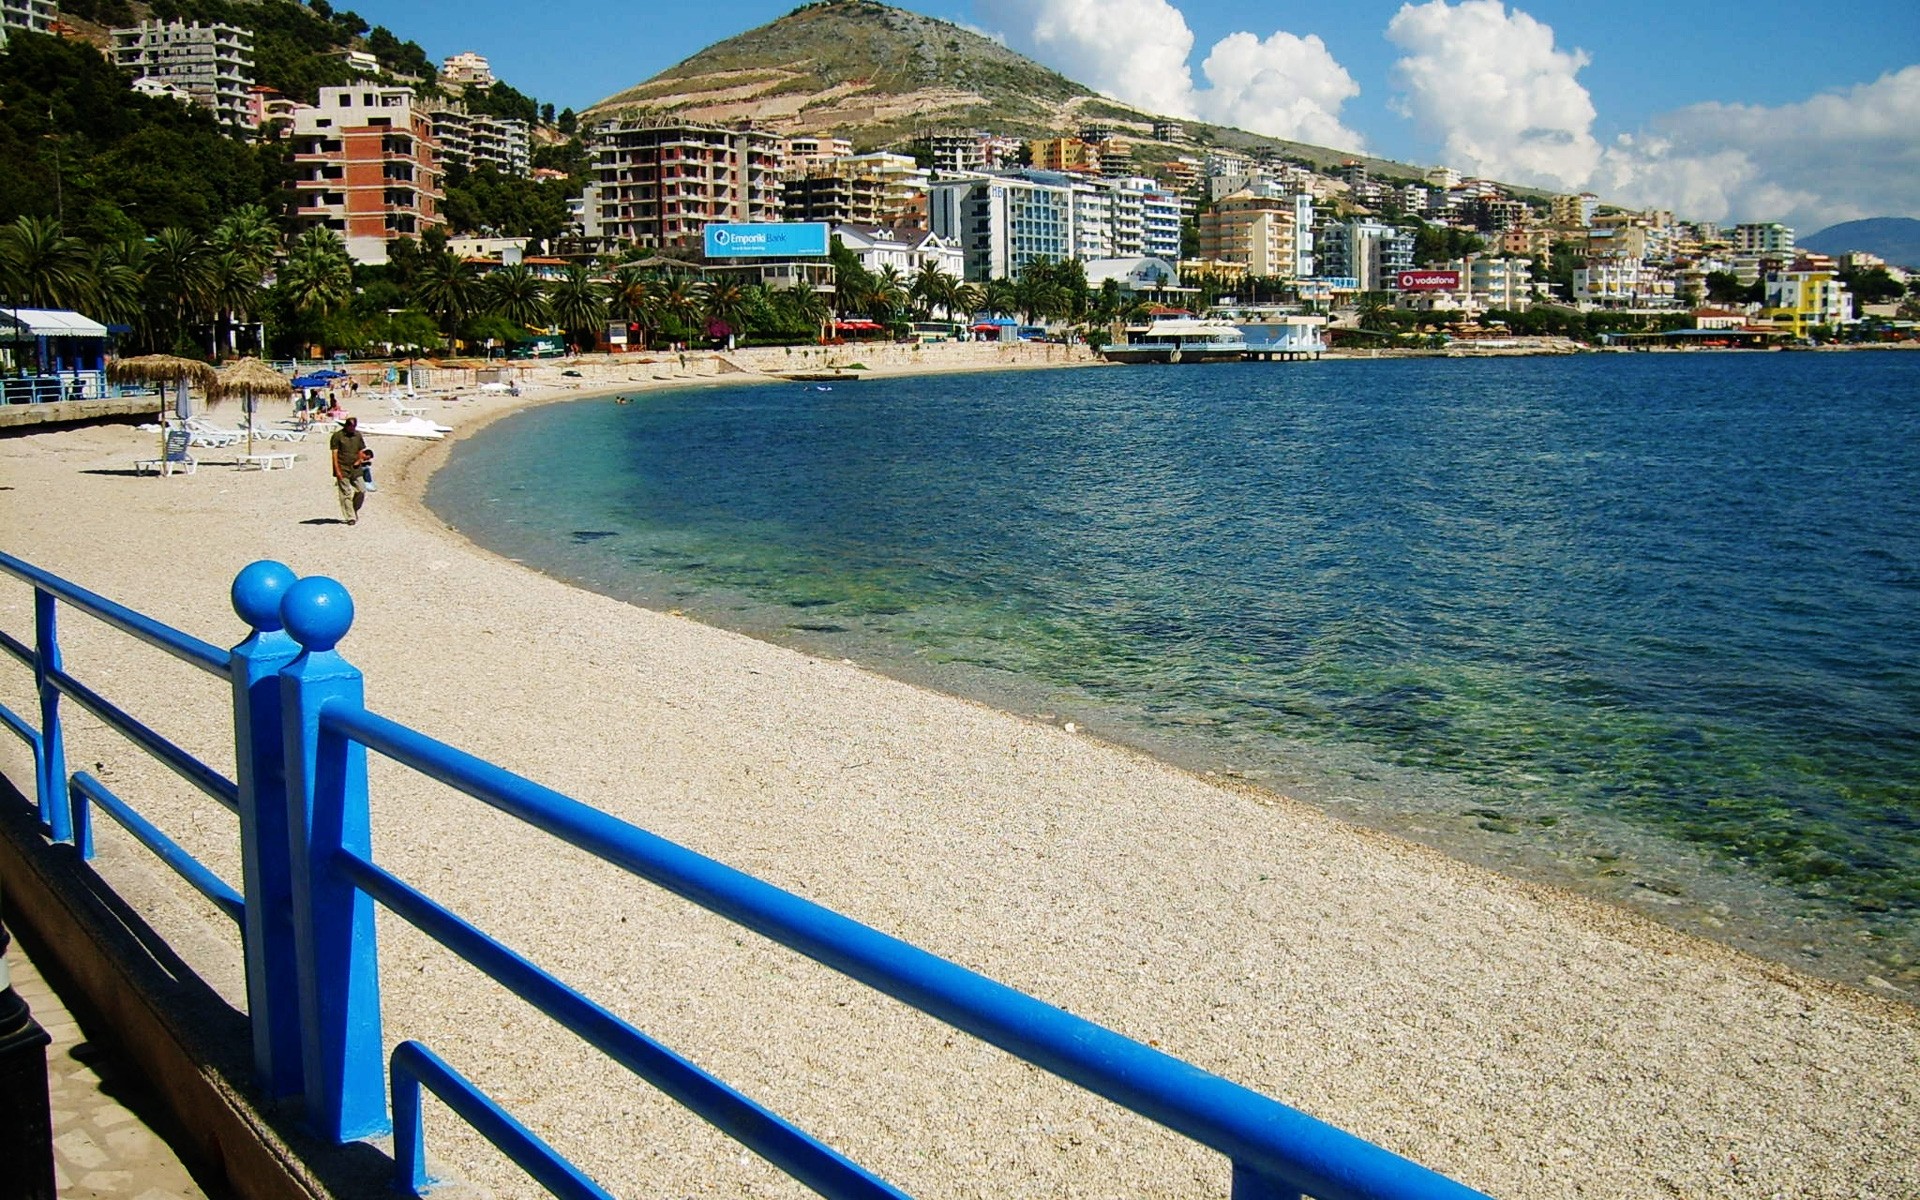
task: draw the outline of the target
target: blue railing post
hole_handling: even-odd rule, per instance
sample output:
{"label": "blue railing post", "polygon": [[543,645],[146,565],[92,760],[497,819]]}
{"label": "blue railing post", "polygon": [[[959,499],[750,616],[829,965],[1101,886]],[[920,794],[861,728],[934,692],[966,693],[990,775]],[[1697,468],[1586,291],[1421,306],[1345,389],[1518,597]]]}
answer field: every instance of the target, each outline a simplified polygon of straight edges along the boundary
{"label": "blue railing post", "polygon": [[40,709],[41,754],[39,775],[36,781],[41,820],[54,842],[70,842],[73,836],[71,816],[67,794],[63,731],[59,711],[60,693],[50,676],[64,668],[57,636],[57,598],[45,589],[35,588],[35,681]]}
{"label": "blue railing post", "polygon": [[312,576],[291,586],[281,604],[283,626],[304,651],[279,674],[292,858],[292,908],[302,1024],[302,1066],[307,1120],[316,1132],[339,1143],[389,1130],[384,1083],[373,900],[353,885],[339,862],[343,850],[371,856],[365,747],[322,728],[322,712],[331,705],[360,708],[364,697],[362,674],[333,650],[354,619],[351,598],[339,582]]}
{"label": "blue railing post", "polygon": [[256,1084],[271,1098],[302,1092],[299,995],[292,918],[293,883],[279,672],[299,655],[300,647],[284,630],[279,607],[297,577],[289,567],[277,562],[260,560],[238,573],[231,588],[232,607],[253,632],[232,651],[234,726],[245,910],[243,948]]}

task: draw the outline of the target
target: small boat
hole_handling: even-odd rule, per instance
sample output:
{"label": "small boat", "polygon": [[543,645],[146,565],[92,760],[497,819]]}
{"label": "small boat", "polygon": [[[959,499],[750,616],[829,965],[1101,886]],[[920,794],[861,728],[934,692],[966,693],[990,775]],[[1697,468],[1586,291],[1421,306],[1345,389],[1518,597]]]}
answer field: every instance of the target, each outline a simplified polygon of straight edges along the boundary
{"label": "small boat", "polygon": [[1245,336],[1237,326],[1226,322],[1188,318],[1155,319],[1145,327],[1127,329],[1126,341],[1104,345],[1099,352],[1109,361],[1123,363],[1187,363],[1244,361],[1249,349]]}

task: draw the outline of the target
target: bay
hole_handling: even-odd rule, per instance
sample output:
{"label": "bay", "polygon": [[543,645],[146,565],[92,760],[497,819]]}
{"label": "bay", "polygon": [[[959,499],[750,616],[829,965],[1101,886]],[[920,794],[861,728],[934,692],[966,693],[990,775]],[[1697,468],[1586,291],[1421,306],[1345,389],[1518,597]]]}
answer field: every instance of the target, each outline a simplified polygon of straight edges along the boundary
{"label": "bay", "polygon": [[1772,353],[1347,361],[896,377],[823,390],[795,384],[718,387],[533,408],[467,439],[430,483],[428,505],[479,544],[580,585],[1076,727],[1221,777],[1238,777],[1513,874],[1569,887],[1837,979],[1920,985],[1920,354]]}

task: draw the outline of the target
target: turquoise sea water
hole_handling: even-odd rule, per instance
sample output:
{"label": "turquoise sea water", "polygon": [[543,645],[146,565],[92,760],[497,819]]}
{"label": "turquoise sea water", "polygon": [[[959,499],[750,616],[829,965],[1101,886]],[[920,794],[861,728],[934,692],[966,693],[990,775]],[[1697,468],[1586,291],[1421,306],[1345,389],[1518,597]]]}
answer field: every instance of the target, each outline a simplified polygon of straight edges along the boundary
{"label": "turquoise sea water", "polygon": [[592,588],[1087,729],[1200,769],[1236,775],[1520,875],[1566,884],[1817,972],[1920,989],[1920,355],[1774,353],[1136,368],[871,380],[822,392],[796,384],[695,390],[531,409],[469,439],[430,485],[429,505],[483,546]]}

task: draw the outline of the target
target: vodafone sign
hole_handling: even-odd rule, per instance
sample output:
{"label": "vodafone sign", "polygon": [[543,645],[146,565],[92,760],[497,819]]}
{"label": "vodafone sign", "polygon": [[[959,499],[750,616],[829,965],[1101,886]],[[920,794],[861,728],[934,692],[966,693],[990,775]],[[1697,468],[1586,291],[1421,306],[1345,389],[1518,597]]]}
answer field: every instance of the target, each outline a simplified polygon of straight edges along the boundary
{"label": "vodafone sign", "polygon": [[1397,274],[1398,291],[1454,291],[1460,288],[1461,275],[1460,271],[1407,271]]}

